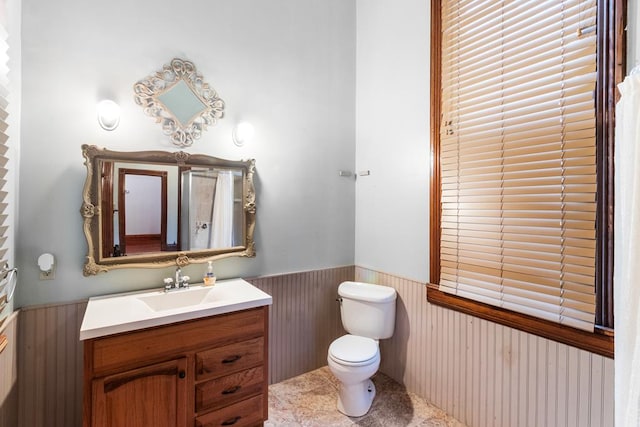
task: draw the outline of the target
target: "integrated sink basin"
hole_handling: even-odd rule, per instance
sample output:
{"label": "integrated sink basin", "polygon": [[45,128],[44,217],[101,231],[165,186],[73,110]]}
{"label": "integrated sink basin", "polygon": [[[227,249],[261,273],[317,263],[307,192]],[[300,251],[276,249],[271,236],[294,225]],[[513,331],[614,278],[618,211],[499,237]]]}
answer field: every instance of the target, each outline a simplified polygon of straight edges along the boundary
{"label": "integrated sink basin", "polygon": [[214,300],[213,291],[214,287],[200,287],[175,290],[169,292],[159,291],[155,294],[136,297],[141,301],[147,305],[152,310],[156,312],[170,310],[199,305]]}
{"label": "integrated sink basin", "polygon": [[193,285],[189,288],[173,290],[166,293],[161,289],[93,297],[89,299],[80,331],[81,340],[157,326],[253,308],[272,304],[271,296],[242,279],[218,280],[214,286]]}

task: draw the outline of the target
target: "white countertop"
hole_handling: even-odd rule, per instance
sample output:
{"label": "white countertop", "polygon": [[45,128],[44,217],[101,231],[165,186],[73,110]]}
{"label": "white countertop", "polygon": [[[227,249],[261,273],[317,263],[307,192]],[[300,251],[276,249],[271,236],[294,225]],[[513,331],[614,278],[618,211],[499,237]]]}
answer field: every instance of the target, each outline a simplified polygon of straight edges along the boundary
{"label": "white countertop", "polygon": [[[165,294],[163,289],[157,289],[94,297],[89,299],[80,331],[80,341],[103,336],[205,317],[258,307],[272,304],[272,297],[241,278],[217,281],[214,286],[193,285],[188,289],[173,290]],[[171,304],[176,301],[176,308],[166,307],[155,311],[144,300]],[[192,295],[203,301],[193,304],[183,302],[181,307],[179,301],[189,301]]]}

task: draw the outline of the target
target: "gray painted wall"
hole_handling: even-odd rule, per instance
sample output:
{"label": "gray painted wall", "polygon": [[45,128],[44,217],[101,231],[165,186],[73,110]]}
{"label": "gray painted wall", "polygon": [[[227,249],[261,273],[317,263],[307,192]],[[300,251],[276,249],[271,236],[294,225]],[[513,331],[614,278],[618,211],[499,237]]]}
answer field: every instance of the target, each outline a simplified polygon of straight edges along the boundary
{"label": "gray painted wall", "polygon": [[[133,102],[133,84],[176,57],[191,59],[226,103],[226,117],[186,151],[232,159],[256,158],[258,205],[256,235],[257,259],[226,259],[214,263],[218,277],[255,276],[354,264],[355,186],[353,180],[338,177],[338,170],[352,170],[355,163],[355,1],[340,0],[271,0],[267,2],[246,0],[193,0],[178,2],[167,0],[112,1],[101,5],[80,0],[45,1],[22,0],[23,105],[17,255],[20,278],[16,307],[51,302],[68,301],[97,295],[159,286],[172,269],[124,269],[85,279],[81,272],[87,250],[79,211],[85,172],[80,146],[86,142],[118,150],[175,150],[159,126]],[[100,128],[95,117],[95,103],[106,96],[120,103],[123,113],[119,128],[109,133]],[[248,120],[255,125],[256,139],[240,149],[232,143],[231,130],[239,120]],[[55,254],[57,265],[54,281],[39,281],[36,259],[43,251]],[[185,269],[192,278],[201,277],[203,264]]]}
{"label": "gray painted wall", "polygon": [[[90,143],[121,150],[173,149],[153,121],[132,100],[132,84],[178,55],[193,60],[227,103],[227,116],[188,151],[230,158],[256,157],[258,170],[257,258],[219,260],[215,266],[219,277],[267,275],[354,264],[423,282],[428,280],[429,73],[429,2],[414,0],[395,2],[351,0],[189,1],[177,6],[168,0],[127,2],[118,0],[100,10],[90,3],[74,0],[51,3],[38,0],[23,0],[23,114],[17,263],[21,270],[18,306],[77,299],[99,294],[145,288],[157,284],[170,270],[118,270],[98,277],[82,278],[81,270],[86,249],[78,209],[85,174],[79,145]],[[114,98],[124,108],[120,127],[111,133],[98,128],[95,118],[95,103],[104,97]],[[242,148],[233,146],[230,135],[233,125],[241,119],[253,121],[257,131],[255,142]],[[637,2],[629,1],[629,67],[640,59],[637,24],[640,18]],[[39,282],[35,260],[44,250],[56,254],[58,265],[55,281]],[[352,170],[370,170],[372,174],[354,181],[336,176],[339,169]],[[200,265],[188,268],[190,276],[199,277]]]}
{"label": "gray painted wall", "polygon": [[357,170],[371,170],[371,176],[358,177],[356,195],[356,265],[423,282],[428,280],[429,215],[428,211],[429,189],[429,2],[418,0],[404,0],[396,2],[357,0],[356,157]]}

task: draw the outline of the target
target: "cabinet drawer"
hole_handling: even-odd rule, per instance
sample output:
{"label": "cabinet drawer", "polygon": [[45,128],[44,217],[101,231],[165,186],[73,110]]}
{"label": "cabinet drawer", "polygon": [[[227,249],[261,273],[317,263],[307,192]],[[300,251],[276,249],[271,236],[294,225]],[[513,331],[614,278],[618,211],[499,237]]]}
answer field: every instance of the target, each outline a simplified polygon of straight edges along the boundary
{"label": "cabinet drawer", "polygon": [[230,426],[239,427],[259,425],[264,421],[262,417],[264,401],[262,396],[256,396],[231,405],[216,411],[205,414],[196,418],[196,427],[221,427]]}
{"label": "cabinet drawer", "polygon": [[230,375],[200,383],[196,387],[196,396],[195,400],[196,408],[196,412],[208,409],[219,408],[241,400],[253,395],[260,394],[264,391],[264,369],[261,367],[256,367]]}
{"label": "cabinet drawer", "polygon": [[184,354],[190,351],[219,345],[223,346],[265,334],[265,312],[264,308],[259,308],[174,324],[166,326],[99,338],[85,342],[85,354],[92,359],[94,375],[103,375],[114,372],[123,367],[129,368],[139,366]]}
{"label": "cabinet drawer", "polygon": [[262,364],[264,359],[264,337],[257,338],[216,348],[201,352],[196,354],[196,380],[199,380],[223,376]]}

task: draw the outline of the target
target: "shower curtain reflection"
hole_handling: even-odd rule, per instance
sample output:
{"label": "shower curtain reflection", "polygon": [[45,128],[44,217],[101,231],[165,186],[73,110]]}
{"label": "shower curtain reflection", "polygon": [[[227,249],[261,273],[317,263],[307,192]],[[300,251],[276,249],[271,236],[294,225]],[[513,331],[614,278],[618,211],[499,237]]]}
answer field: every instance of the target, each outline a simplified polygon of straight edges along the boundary
{"label": "shower curtain reflection", "polygon": [[211,221],[213,225],[210,234],[210,248],[224,248],[233,246],[233,224],[234,202],[234,182],[232,172],[228,170],[218,172],[217,181],[214,198]]}
{"label": "shower curtain reflection", "polygon": [[242,224],[243,212],[237,192],[242,190],[242,174],[240,170],[200,169],[190,169],[182,172],[181,223],[181,250],[219,249],[240,246],[243,238],[242,233],[238,228]]}

